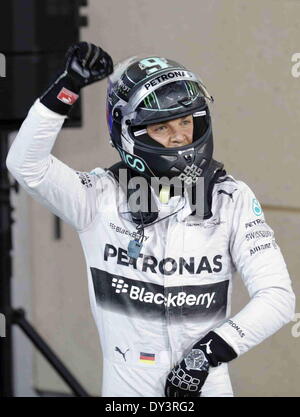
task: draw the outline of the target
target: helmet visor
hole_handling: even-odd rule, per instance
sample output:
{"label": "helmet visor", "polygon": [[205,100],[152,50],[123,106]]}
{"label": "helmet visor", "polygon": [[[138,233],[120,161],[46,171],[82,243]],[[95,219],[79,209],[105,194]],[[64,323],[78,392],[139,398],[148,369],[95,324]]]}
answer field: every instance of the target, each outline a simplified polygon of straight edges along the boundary
{"label": "helmet visor", "polygon": [[149,93],[138,106],[136,110],[134,120],[132,120],[132,125],[140,125],[153,124],[159,122],[181,117],[194,113],[196,111],[200,111],[207,106],[206,99],[206,91],[203,90],[200,83],[192,81],[181,80],[167,84]]}

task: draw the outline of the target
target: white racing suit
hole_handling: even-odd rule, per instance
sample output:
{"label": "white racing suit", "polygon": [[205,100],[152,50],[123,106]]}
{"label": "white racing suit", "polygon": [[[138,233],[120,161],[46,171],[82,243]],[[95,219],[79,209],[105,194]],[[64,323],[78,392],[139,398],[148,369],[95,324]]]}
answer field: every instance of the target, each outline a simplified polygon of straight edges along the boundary
{"label": "white racing suit", "polygon": [[[50,111],[37,100],[31,109],[10,149],[7,159],[7,168],[30,195],[78,231],[86,259],[89,294],[92,311],[99,333],[104,360],[103,367],[103,396],[163,396],[166,377],[173,366],[212,328],[240,355],[270,336],[293,318],[295,298],[286,266],[272,230],[265,221],[263,213],[253,193],[246,184],[227,175],[214,185],[212,198],[212,217],[206,220],[192,216],[188,200],[175,195],[166,205],[158,201],[160,219],[184,206],[178,213],[145,229],[145,238],[140,256],[136,262],[129,264],[127,250],[129,241],[135,237],[136,228],[128,213],[127,200],[110,172],[97,168],[90,173],[78,173],[50,154],[65,117]],[[202,396],[233,396],[226,363],[211,369],[202,390]],[[249,293],[250,301],[240,312],[232,317],[230,311],[233,272],[238,271]]]}

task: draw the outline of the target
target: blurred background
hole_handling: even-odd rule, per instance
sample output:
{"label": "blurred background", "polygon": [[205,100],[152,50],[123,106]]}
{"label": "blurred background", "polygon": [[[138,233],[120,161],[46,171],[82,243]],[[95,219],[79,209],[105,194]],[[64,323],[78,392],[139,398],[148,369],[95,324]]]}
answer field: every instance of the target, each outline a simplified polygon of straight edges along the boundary
{"label": "blurred background", "polygon": [[[63,1],[39,0],[39,6],[49,20],[56,13],[62,13],[68,25],[70,8],[80,8],[80,15],[88,17],[77,19],[80,39],[95,43],[107,51],[116,62],[130,56],[142,53],[168,57],[181,63],[201,77],[215,101],[211,107],[215,146],[215,159],[222,161],[228,173],[244,181],[252,188],[263,207],[267,221],[273,229],[288,266],[296,296],[300,294],[299,272],[300,268],[300,193],[298,173],[300,156],[300,93],[300,27],[300,1],[295,0],[188,0],[184,2],[177,0],[113,0]],[[11,189],[10,203],[15,209],[13,216],[11,297],[14,308],[24,307],[28,319],[80,382],[90,395],[98,396],[101,388],[102,361],[97,332],[90,311],[87,288],[85,262],[77,234],[68,225],[58,224],[54,216],[20,189],[18,193]],[[235,396],[300,396],[299,366],[300,326],[296,321],[290,323],[273,336],[231,364],[230,371]],[[105,113],[106,80],[82,90],[81,106],[70,128],[61,130],[53,154],[77,170],[88,171],[98,166],[107,168],[119,159],[117,153],[109,144]],[[15,396],[73,395],[68,387],[40,354],[34,348],[19,327],[14,326],[12,334],[13,346],[13,390]],[[17,133],[3,114],[11,99],[8,87],[14,68],[8,65],[5,78],[0,78],[0,124],[2,141],[8,131],[10,143]],[[59,34],[51,21],[46,35],[49,51],[53,55],[52,66],[48,64],[48,72],[64,53],[57,43],[53,46],[53,37]],[[248,302],[247,292],[237,275],[233,296],[233,314]],[[13,38],[19,33],[29,34],[32,28],[30,17],[23,15],[23,19],[15,22]],[[31,102],[23,105],[16,117],[20,119],[26,115],[34,98],[30,97]],[[35,0],[22,0],[22,4],[34,7]],[[13,64],[22,69],[22,60]],[[22,82],[16,99],[22,95]],[[38,51],[37,56],[42,60],[42,54]],[[5,53],[0,42],[0,52]],[[296,311],[300,311],[299,300]],[[1,338],[1,344],[8,342]]]}

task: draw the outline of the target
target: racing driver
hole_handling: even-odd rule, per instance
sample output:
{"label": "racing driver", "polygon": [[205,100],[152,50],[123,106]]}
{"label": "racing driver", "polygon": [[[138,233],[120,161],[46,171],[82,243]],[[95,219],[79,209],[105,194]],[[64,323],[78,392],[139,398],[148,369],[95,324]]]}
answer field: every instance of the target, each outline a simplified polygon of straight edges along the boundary
{"label": "racing driver", "polygon": [[[249,186],[226,173],[223,164],[213,159],[213,138],[209,104],[213,100],[200,78],[176,61],[159,56],[133,57],[113,67],[112,58],[99,47],[87,42],[79,42],[68,49],[61,69],[49,87],[33,104],[12,145],[7,158],[7,166],[10,172],[31,196],[69,224],[78,232],[86,259],[90,304],[100,337],[103,354],[103,396],[195,397],[200,396],[233,396],[227,364],[273,334],[293,318],[295,299],[286,265],[271,228],[267,225],[260,205]],[[70,168],[50,153],[65,120],[84,87],[108,76],[107,117],[111,145],[119,152],[121,161],[109,168],[96,168],[90,172],[79,172]],[[230,311],[233,276],[237,270],[250,296],[248,304],[233,317]],[[129,182],[134,179],[144,181],[140,196],[145,204],[137,208]],[[197,184],[202,184],[202,199],[197,198]],[[157,188],[152,181],[165,178]]]}

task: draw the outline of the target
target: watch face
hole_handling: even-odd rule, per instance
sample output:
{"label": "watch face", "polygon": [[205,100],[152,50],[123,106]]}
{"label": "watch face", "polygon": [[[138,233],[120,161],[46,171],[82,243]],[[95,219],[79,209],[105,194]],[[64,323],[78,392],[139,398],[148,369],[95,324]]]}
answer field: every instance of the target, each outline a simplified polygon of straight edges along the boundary
{"label": "watch face", "polygon": [[193,370],[203,370],[205,369],[208,362],[203,351],[199,349],[192,349],[185,359],[185,363],[188,370],[192,369]]}

